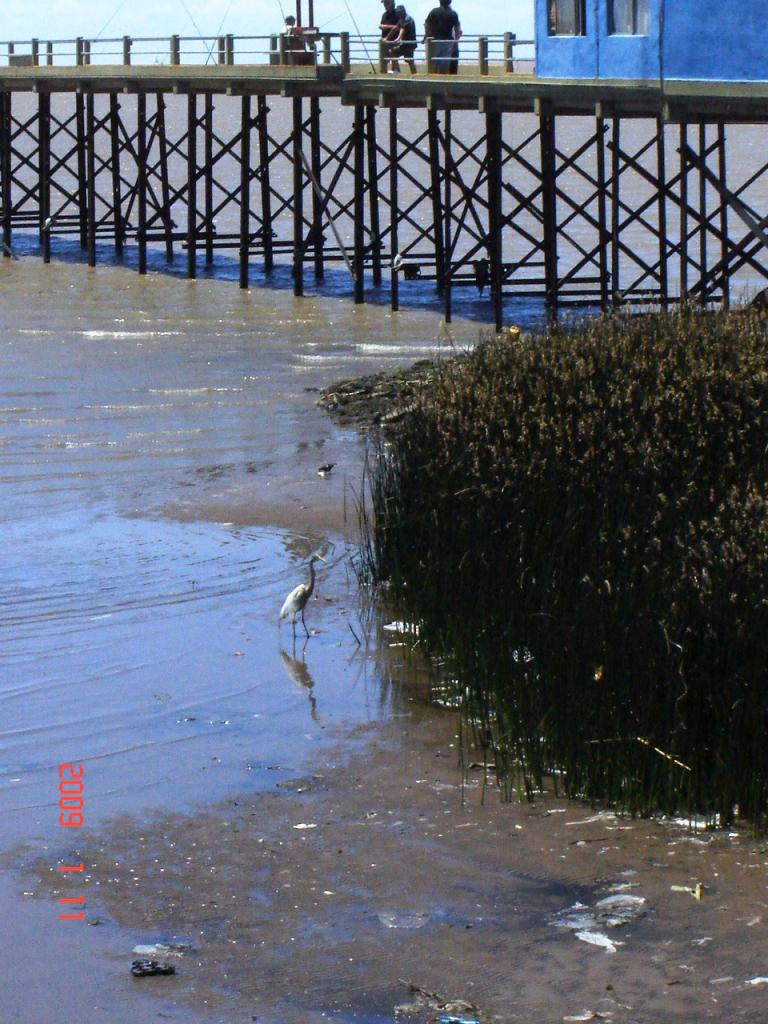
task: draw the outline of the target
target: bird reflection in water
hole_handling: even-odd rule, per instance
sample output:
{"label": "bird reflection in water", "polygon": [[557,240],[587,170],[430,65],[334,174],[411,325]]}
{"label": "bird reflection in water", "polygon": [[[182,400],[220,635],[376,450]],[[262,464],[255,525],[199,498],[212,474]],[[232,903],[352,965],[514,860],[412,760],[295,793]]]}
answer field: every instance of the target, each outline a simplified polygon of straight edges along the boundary
{"label": "bird reflection in water", "polygon": [[285,650],[280,649],[280,655],[285,669],[288,675],[295,684],[305,690],[307,694],[312,720],[317,722],[317,702],[313,693],[314,681],[304,660],[305,641],[301,659],[289,656]]}

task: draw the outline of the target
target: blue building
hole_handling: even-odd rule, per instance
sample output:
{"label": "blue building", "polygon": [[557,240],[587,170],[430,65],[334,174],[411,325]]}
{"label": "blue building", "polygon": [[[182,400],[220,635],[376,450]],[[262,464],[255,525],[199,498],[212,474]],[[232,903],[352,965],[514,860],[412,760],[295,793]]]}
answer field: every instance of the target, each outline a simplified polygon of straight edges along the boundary
{"label": "blue building", "polygon": [[657,79],[737,81],[768,81],[768,6],[765,0],[741,0],[735,5],[719,0],[536,0],[536,67],[539,77],[579,79]]}

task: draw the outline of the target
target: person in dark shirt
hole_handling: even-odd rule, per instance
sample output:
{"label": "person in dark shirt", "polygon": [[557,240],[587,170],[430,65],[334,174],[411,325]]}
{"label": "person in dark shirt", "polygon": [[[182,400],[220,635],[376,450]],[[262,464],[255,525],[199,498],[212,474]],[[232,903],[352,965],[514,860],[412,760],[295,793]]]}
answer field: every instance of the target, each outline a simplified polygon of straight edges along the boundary
{"label": "person in dark shirt", "polygon": [[[398,16],[395,12],[395,0],[380,0],[384,5],[384,11],[381,18],[380,27],[382,40],[387,44],[385,48],[386,52],[390,54],[399,32],[399,21]],[[394,70],[394,61],[390,61],[390,71]]]}
{"label": "person in dark shirt", "polygon": [[440,6],[432,9],[428,15],[425,24],[425,39],[432,39],[431,49],[432,53],[434,70],[439,73],[457,73],[458,65],[458,41],[462,34],[458,14],[450,8],[450,0],[439,0]]}
{"label": "person in dark shirt", "polygon": [[414,20],[407,12],[403,5],[399,5],[394,8],[399,20],[399,30],[392,52],[392,70],[396,73],[400,71],[398,58],[403,58],[408,65],[412,74],[417,71],[414,55],[417,44],[416,28]]}

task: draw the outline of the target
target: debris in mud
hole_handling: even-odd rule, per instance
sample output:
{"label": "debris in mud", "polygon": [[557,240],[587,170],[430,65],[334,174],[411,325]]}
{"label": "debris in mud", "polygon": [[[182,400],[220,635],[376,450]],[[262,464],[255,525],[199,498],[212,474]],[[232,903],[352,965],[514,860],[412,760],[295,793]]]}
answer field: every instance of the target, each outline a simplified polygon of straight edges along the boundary
{"label": "debris in mud", "polygon": [[132,962],[131,973],[136,977],[160,975],[174,975],[176,970],[175,966],[171,964],[150,959],[139,959]]}
{"label": "debris in mud", "polygon": [[701,901],[703,894],[703,883],[698,882],[692,887],[688,886],[672,885],[670,886],[670,890],[676,892],[687,893],[693,896],[696,900]]}
{"label": "debris in mud", "polygon": [[406,912],[402,913],[390,912],[381,912],[377,915],[380,922],[386,927],[392,929],[404,929],[409,930],[421,928],[428,922],[429,915],[425,913],[415,912]]}
{"label": "debris in mud", "polygon": [[556,927],[570,929],[579,940],[604,949],[608,953],[616,953],[617,947],[625,943],[608,937],[601,929],[616,929],[624,926],[646,915],[645,898],[620,892],[614,892],[600,899],[591,908],[582,903],[577,903],[557,914],[551,923]]}
{"label": "debris in mud", "polygon": [[401,1004],[394,1007],[395,1016],[406,1015],[422,1015],[427,1011],[432,1012],[432,1020],[441,1024],[457,1024],[461,1022],[465,1024],[480,1024],[480,1012],[474,1004],[460,999],[445,999],[438,994],[425,989],[411,982],[399,979],[400,983],[406,986],[415,999],[411,1003]]}
{"label": "debris in mud", "polygon": [[133,948],[133,952],[143,958],[148,958],[174,956],[180,957],[192,949],[191,943],[169,943],[159,942],[154,944],[137,945]]}
{"label": "debris in mud", "polygon": [[593,915],[598,923],[606,927],[613,928],[620,927],[637,918],[646,915],[643,908],[646,898],[622,893],[618,893],[604,898],[597,902],[593,910]]}
{"label": "debris in mud", "polygon": [[605,949],[607,953],[616,953],[618,945],[624,945],[624,943],[617,940],[612,940],[607,936],[600,932],[588,930],[574,932],[576,938],[582,941]]}
{"label": "debris in mud", "polygon": [[603,1013],[596,1011],[585,1011],[583,1014],[567,1016],[563,1017],[563,1022],[586,1022],[598,1020],[611,1020],[614,1015],[610,1011]]}
{"label": "debris in mud", "polygon": [[417,623],[409,623],[399,620],[398,620],[382,625],[383,632],[393,632],[403,634],[412,634],[418,636],[419,634],[419,627]]}

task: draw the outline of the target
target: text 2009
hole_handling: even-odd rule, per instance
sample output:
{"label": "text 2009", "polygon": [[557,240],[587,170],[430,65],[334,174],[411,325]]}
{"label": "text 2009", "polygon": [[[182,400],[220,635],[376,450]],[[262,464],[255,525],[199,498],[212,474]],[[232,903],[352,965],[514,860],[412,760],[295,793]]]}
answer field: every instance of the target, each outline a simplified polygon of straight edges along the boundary
{"label": "text 2009", "polygon": [[[82,827],[84,820],[83,807],[84,769],[82,764],[63,763],[59,765],[58,771],[59,779],[58,822],[61,827],[76,828]],[[59,898],[59,904],[84,906],[85,896]],[[59,913],[59,918],[65,920],[84,920],[84,910],[80,909],[77,913]],[[58,870],[64,872],[84,872],[84,864],[74,865],[59,865]]]}

